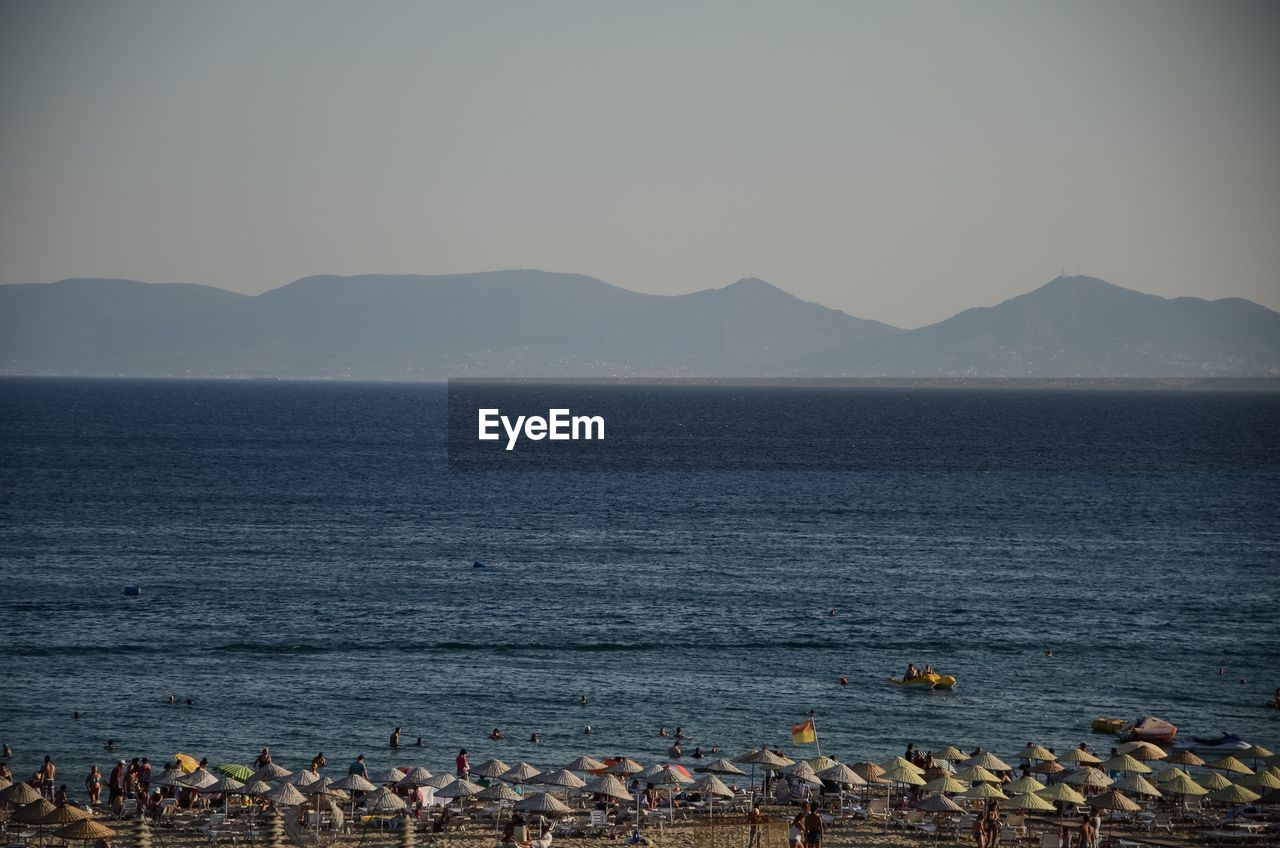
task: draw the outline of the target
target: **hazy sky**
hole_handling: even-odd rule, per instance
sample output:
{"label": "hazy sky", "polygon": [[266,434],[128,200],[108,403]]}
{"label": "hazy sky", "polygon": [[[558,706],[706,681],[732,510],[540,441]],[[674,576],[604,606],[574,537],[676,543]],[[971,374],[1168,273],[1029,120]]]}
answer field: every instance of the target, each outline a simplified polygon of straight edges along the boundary
{"label": "hazy sky", "polygon": [[39,2],[0,5],[0,281],[29,283],[80,275],[194,281],[255,293],[312,273],[439,273],[526,267],[586,273],[641,292],[681,293],[753,276],[856,315],[912,327],[1026,291],[1067,269],[1162,295],[1243,296],[1280,309],[1280,5],[1270,2],[771,2],[195,2]]}

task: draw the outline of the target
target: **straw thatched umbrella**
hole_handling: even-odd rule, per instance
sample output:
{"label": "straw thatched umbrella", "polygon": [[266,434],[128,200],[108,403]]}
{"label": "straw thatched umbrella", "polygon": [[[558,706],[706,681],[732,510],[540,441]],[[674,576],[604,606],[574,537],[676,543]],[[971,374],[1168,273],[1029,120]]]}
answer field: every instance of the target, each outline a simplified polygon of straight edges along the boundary
{"label": "straw thatched umbrella", "polygon": [[484,789],[484,787],[465,779],[456,779],[435,793],[437,797],[448,798],[457,798],[459,799],[476,795]]}
{"label": "straw thatched umbrella", "polygon": [[495,814],[495,832],[499,825],[504,802],[512,802],[519,801],[523,796],[514,789],[511,785],[504,782],[498,781],[476,793],[475,797],[481,800],[498,802]]}
{"label": "straw thatched umbrella", "polygon": [[168,787],[185,786],[183,779],[187,773],[181,769],[176,767],[170,766],[161,771],[159,774],[152,776],[149,780],[149,787]]}
{"label": "straw thatched umbrella", "polygon": [[1040,745],[1036,744],[1029,744],[1026,748],[1019,752],[1016,756],[1029,761],[1054,761],[1058,759],[1057,755]]}
{"label": "straw thatched umbrella", "polygon": [[1035,774],[1046,775],[1046,776],[1059,773],[1065,771],[1065,767],[1056,761],[1046,761],[1038,764],[1030,769],[1031,773]]}
{"label": "straw thatched umbrella", "polygon": [[432,773],[424,767],[419,766],[412,769],[402,778],[395,784],[401,787],[416,788],[425,785],[425,782],[432,777]]}
{"label": "straw thatched umbrella", "polygon": [[287,776],[292,772],[273,762],[262,767],[253,773],[253,779],[267,782],[271,782]]}
{"label": "straw thatched umbrella", "polygon": [[270,801],[279,807],[293,807],[305,803],[306,799],[300,790],[294,784],[278,784],[260,796]]}
{"label": "straw thatched umbrella", "polygon": [[244,783],[234,778],[225,775],[199,790],[204,794],[209,795],[222,794],[224,802],[224,816],[229,812],[229,795],[234,794],[240,794],[245,787]]}
{"label": "straw thatched umbrella", "polygon": [[64,804],[58,806],[34,823],[43,826],[53,826],[69,824],[73,822],[92,817],[91,813],[78,807]]}
{"label": "straw thatched umbrella", "polygon": [[953,746],[947,745],[939,752],[935,754],[935,760],[950,762],[960,762],[968,757],[960,750]]}
{"label": "straw thatched umbrella", "polygon": [[677,766],[665,765],[659,771],[647,777],[646,781],[656,788],[666,788],[669,796],[669,820],[674,824],[674,795],[677,789],[693,782],[692,778],[685,774],[683,769]]}
{"label": "straw thatched umbrella", "polygon": [[975,783],[977,782],[999,784],[1002,780],[996,774],[981,766],[969,766],[957,771],[954,778],[969,783]]}
{"label": "straw thatched umbrella", "polygon": [[479,777],[490,778],[498,778],[504,773],[510,770],[510,766],[501,760],[496,758],[492,758],[479,764],[470,771],[470,775]]}
{"label": "straw thatched umbrella", "polygon": [[1168,755],[1163,749],[1147,741],[1132,741],[1119,746],[1118,752],[1129,755],[1142,762],[1148,762],[1167,759]]}
{"label": "straw thatched umbrella", "polygon": [[1111,785],[1114,781],[1107,775],[1098,769],[1087,766],[1082,766],[1065,777],[1062,782],[1075,786],[1097,788],[1104,788]]}
{"label": "straw thatched umbrella", "polygon": [[864,762],[853,763],[850,769],[860,776],[866,783],[883,782],[881,777],[885,774],[885,769],[875,762]]}
{"label": "straw thatched umbrella", "polygon": [[826,755],[819,754],[818,756],[805,761],[814,773],[816,774],[837,764],[836,760]]}
{"label": "straw thatched umbrella", "polygon": [[555,786],[567,789],[579,789],[585,786],[586,782],[569,770],[561,769],[552,772],[539,774],[533,782],[543,785]]}
{"label": "straw thatched umbrella", "polygon": [[945,775],[924,784],[924,789],[932,793],[948,793],[955,794],[967,791],[970,787],[968,783],[948,775]]}
{"label": "straw thatched umbrella", "polygon": [[219,782],[219,778],[215,776],[206,769],[199,768],[194,771],[187,774],[178,780],[181,786],[199,791],[205,788],[213,785]]}
{"label": "straw thatched umbrella", "polygon": [[1261,798],[1260,794],[1237,784],[1230,785],[1209,793],[1208,797],[1214,800],[1230,803],[1233,807],[1238,804],[1250,803]]}
{"label": "straw thatched umbrella", "polygon": [[[1094,796],[1088,799],[1088,805],[1094,809],[1125,812],[1136,812],[1141,810],[1141,806],[1116,790],[1112,789]],[[1112,825],[1108,821],[1108,832],[1110,837]]]}
{"label": "straw thatched umbrella", "polygon": [[644,768],[641,764],[633,759],[625,757],[620,757],[610,764],[604,769],[604,773],[613,775],[628,776],[641,772]]}
{"label": "straw thatched umbrella", "polygon": [[1010,796],[1004,805],[1005,809],[1031,811],[1053,811],[1055,807],[1053,803],[1033,793],[1021,793]]}
{"label": "straw thatched umbrella", "polygon": [[34,788],[24,782],[17,782],[0,791],[0,802],[15,806],[24,806],[38,800],[42,797]]}
{"label": "straw thatched umbrella", "polygon": [[887,772],[896,769],[909,769],[920,775],[924,775],[924,769],[916,765],[910,761],[900,756],[895,756],[878,764]]}
{"label": "straw thatched umbrella", "polygon": [[1063,763],[1093,765],[1101,763],[1101,759],[1090,752],[1084,750],[1077,747],[1071,749],[1056,759],[1057,762]]}
{"label": "straw thatched umbrella", "polygon": [[1273,756],[1273,752],[1260,745],[1254,744],[1240,754],[1254,761],[1254,768],[1256,769],[1259,760],[1264,760],[1269,757]]}
{"label": "straw thatched umbrella", "polygon": [[580,756],[564,766],[565,769],[580,772],[594,772],[602,770],[606,768],[606,763],[587,756]]}
{"label": "straw thatched umbrella", "polygon": [[385,770],[368,775],[368,779],[372,782],[379,785],[392,785],[397,783],[405,777],[406,772],[398,768],[393,767]]}
{"label": "straw thatched umbrella", "polygon": [[1227,755],[1217,760],[1206,763],[1207,768],[1239,774],[1253,774],[1253,770],[1251,769],[1234,756]]}
{"label": "straw thatched umbrella", "polygon": [[1232,782],[1222,774],[1214,773],[1196,781],[1209,790],[1217,790],[1224,789],[1232,785]]}
{"label": "straw thatched umbrella", "polygon": [[1201,766],[1205,765],[1205,761],[1194,752],[1188,749],[1180,749],[1171,754],[1167,757],[1166,762],[1179,765],[1194,766]]}
{"label": "straw thatched umbrella", "polygon": [[843,809],[843,797],[846,786],[866,786],[867,782],[853,769],[841,763],[836,764],[817,773],[819,778],[836,784],[838,788],[838,803]]}
{"label": "straw thatched umbrella", "polygon": [[694,769],[695,772],[716,774],[719,775],[730,775],[745,776],[746,773],[740,769],[730,761],[724,758],[718,758]]}
{"label": "straw thatched umbrella", "polygon": [[944,794],[935,792],[912,804],[916,809],[934,813],[963,813],[964,809],[949,798]]}
{"label": "straw thatched umbrella", "polygon": [[1162,792],[1145,778],[1140,775],[1134,774],[1126,777],[1119,781],[1115,782],[1113,789],[1136,795],[1158,798],[1163,797]]}
{"label": "straw thatched umbrella", "polygon": [[587,792],[619,800],[626,800],[632,797],[623,783],[616,776],[605,774],[598,777],[586,784],[584,788]]}
{"label": "straw thatched umbrella", "polygon": [[957,796],[971,800],[983,800],[990,799],[1007,800],[1007,795],[1000,789],[988,783],[979,783]]}
{"label": "straw thatched umbrella", "polygon": [[318,774],[305,769],[282,777],[273,782],[284,785],[292,785],[300,789],[311,785],[319,780]]}
{"label": "straw thatched umbrella", "polygon": [[530,795],[515,803],[514,808],[522,812],[534,813],[541,817],[559,817],[570,814],[572,810],[568,805],[548,793],[537,792]]}
{"label": "straw thatched umbrella", "polygon": [[1058,807],[1060,822],[1063,810],[1066,804],[1085,804],[1085,797],[1067,784],[1059,782],[1035,793],[1041,799],[1052,802]]}
{"label": "straw thatched umbrella", "polygon": [[1008,784],[1001,787],[1007,794],[1023,794],[1036,792],[1046,787],[1043,784],[1034,778],[1028,776],[1012,781]]}
{"label": "straw thatched umbrella", "polygon": [[379,787],[360,774],[347,774],[349,775],[328,785],[332,788],[352,792],[368,792],[376,790]]}
{"label": "straw thatched umbrella", "polygon": [[110,840],[116,838],[117,832],[93,819],[89,818],[71,823],[53,832],[53,835],[65,840],[92,840],[105,839]]}
{"label": "straw thatched umbrella", "polygon": [[273,788],[271,784],[263,781],[253,780],[246,783],[242,790],[242,793],[249,796],[262,797]]}
{"label": "straw thatched umbrella", "polygon": [[1198,796],[1208,794],[1209,790],[1184,773],[1180,773],[1174,777],[1159,783],[1159,787],[1163,794],[1185,796]]}
{"label": "straw thatched umbrella", "polygon": [[1280,789],[1280,778],[1269,771],[1263,770],[1251,775],[1242,776],[1237,782],[1238,785],[1244,786],[1255,791],[1261,791],[1275,789]]}
{"label": "straw thatched umbrella", "polygon": [[7,778],[0,776],[0,790],[7,788],[12,785],[12,781]]}
{"label": "straw thatched umbrella", "polygon": [[1103,762],[1100,766],[1106,770],[1133,773],[1148,774],[1152,772],[1151,768],[1129,754],[1119,754]]}
{"label": "straw thatched umbrella", "polygon": [[362,801],[361,806],[370,811],[396,811],[408,808],[406,802],[391,789],[384,786],[369,793]]}
{"label": "straw thatched umbrella", "polygon": [[689,787],[692,791],[696,791],[708,799],[709,818],[714,818],[714,801],[716,797],[733,797],[734,793],[716,774],[707,774]]}
{"label": "straw thatched umbrella", "polygon": [[993,771],[1011,771],[1013,767],[989,752],[983,752],[962,761],[962,764],[966,766],[978,766]]}
{"label": "straw thatched umbrella", "polygon": [[423,785],[438,790],[443,789],[458,779],[453,775],[448,773],[441,773],[433,776],[426,781]]}
{"label": "straw thatched umbrella", "polygon": [[45,816],[54,810],[55,806],[44,797],[39,797],[34,801],[27,803],[14,812],[10,821],[26,824],[36,825]]}

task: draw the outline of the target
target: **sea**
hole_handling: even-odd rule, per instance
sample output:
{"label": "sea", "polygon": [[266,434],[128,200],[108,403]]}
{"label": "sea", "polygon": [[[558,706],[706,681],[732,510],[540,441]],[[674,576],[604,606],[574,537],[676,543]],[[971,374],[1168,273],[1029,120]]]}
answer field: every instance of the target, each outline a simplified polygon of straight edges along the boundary
{"label": "sea", "polygon": [[[1090,732],[1093,717],[1155,714],[1179,726],[1179,741],[1229,732],[1280,749],[1280,712],[1266,705],[1280,678],[1280,392],[756,385],[610,386],[607,398],[580,384],[575,409],[605,402],[616,433],[629,418],[677,422],[714,449],[714,462],[627,462],[629,444],[608,441],[611,462],[566,469],[463,468],[449,462],[449,389],[443,384],[205,380],[0,380],[0,740],[12,748],[15,775],[29,774],[50,753],[75,794],[87,766],[142,755],[159,764],[181,752],[216,763],[249,763],[264,745],[287,767],[303,768],[320,751],[336,766],[364,753],[372,768],[406,764],[448,771],[458,751],[553,769],[580,754],[667,761],[669,741],[658,728],[684,728],[686,765],[695,747],[732,756],[761,745],[853,762],[950,744],[1011,755],[1032,740],[1058,749],[1085,741],[1105,751],[1115,739]],[[952,692],[905,690],[887,683],[912,661],[958,677]],[[792,746],[789,728],[813,715],[817,744]],[[709,408],[741,410],[730,420],[697,412]],[[396,726],[406,748],[387,747]]]}

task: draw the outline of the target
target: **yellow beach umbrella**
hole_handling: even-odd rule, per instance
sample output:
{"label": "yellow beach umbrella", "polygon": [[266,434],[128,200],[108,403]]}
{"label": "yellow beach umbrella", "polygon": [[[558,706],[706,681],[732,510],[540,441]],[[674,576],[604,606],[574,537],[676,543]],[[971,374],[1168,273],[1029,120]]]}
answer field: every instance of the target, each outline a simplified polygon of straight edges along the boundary
{"label": "yellow beach umbrella", "polygon": [[1102,768],[1111,771],[1117,771],[1146,774],[1151,773],[1152,769],[1129,754],[1120,754],[1107,760],[1101,764]]}
{"label": "yellow beach umbrella", "polygon": [[1208,798],[1229,803],[1233,805],[1249,803],[1258,800],[1261,796],[1249,789],[1235,784],[1231,784],[1227,786],[1209,793]]}
{"label": "yellow beach umbrella", "polygon": [[1014,781],[1001,787],[1006,793],[1021,794],[1033,793],[1045,788],[1044,785],[1034,778],[1027,776]]}
{"label": "yellow beach umbrella", "polygon": [[1163,793],[1171,795],[1198,796],[1208,794],[1209,790],[1195,781],[1183,772],[1178,776],[1161,783],[1160,787]]}
{"label": "yellow beach umbrella", "polygon": [[1133,812],[1141,810],[1141,806],[1114,789],[1089,798],[1087,802],[1089,806],[1097,809],[1112,810],[1124,812]]}
{"label": "yellow beach umbrella", "polygon": [[1020,793],[1010,797],[1004,805],[1006,809],[1033,811],[1050,811],[1055,809],[1053,803],[1036,794],[1028,793]]}
{"label": "yellow beach umbrella", "polygon": [[110,840],[116,837],[116,831],[92,819],[84,819],[69,824],[53,832],[53,835],[63,839],[78,840],[90,840],[105,839]]}
{"label": "yellow beach umbrella", "polygon": [[1085,797],[1065,783],[1058,783],[1034,793],[1041,798],[1050,801],[1072,804],[1085,804]]}
{"label": "yellow beach umbrella", "polygon": [[868,783],[875,782],[883,782],[882,777],[886,770],[874,762],[858,762],[849,767]]}
{"label": "yellow beach umbrella", "polygon": [[1238,779],[1237,783],[1253,790],[1276,789],[1280,789],[1280,779],[1269,771],[1264,770],[1252,775],[1245,775]]}
{"label": "yellow beach umbrella", "polygon": [[1240,774],[1252,774],[1254,771],[1234,756],[1227,755],[1219,759],[1205,764],[1208,768]]}
{"label": "yellow beach umbrella", "polygon": [[820,755],[807,761],[806,762],[815,773],[823,771],[838,764],[837,761],[826,755]]}
{"label": "yellow beach umbrella", "polygon": [[960,794],[960,797],[976,800],[979,799],[996,799],[1005,800],[1008,796],[1000,789],[987,783],[980,783]]}
{"label": "yellow beach umbrella", "polygon": [[1144,762],[1167,759],[1168,754],[1157,746],[1147,741],[1133,741],[1120,746],[1119,752],[1128,754],[1138,760]]}
{"label": "yellow beach umbrella", "polygon": [[967,755],[953,746],[947,745],[941,751],[935,754],[935,759],[950,762],[957,762],[965,759]]}
{"label": "yellow beach umbrella", "polygon": [[1013,770],[1011,766],[989,752],[983,752],[979,754],[971,757],[961,762],[967,766],[977,766],[994,771],[1008,771]]}
{"label": "yellow beach umbrella", "polygon": [[1090,764],[1097,764],[1101,762],[1101,759],[1095,755],[1079,748],[1073,748],[1056,759],[1059,762],[1067,763]]}
{"label": "yellow beach umbrella", "polygon": [[1189,779],[1189,773],[1177,768],[1172,768],[1160,773],[1156,775],[1156,783],[1161,784],[1179,778],[1185,778]]}
{"label": "yellow beach umbrella", "polygon": [[1132,774],[1114,783],[1113,789],[1119,790],[1132,794],[1158,798],[1163,797],[1161,791],[1141,775]]}
{"label": "yellow beach umbrella", "polygon": [[1242,756],[1252,759],[1264,759],[1272,756],[1273,752],[1261,745],[1253,744],[1246,750],[1242,752]]}
{"label": "yellow beach umbrella", "polygon": [[1099,788],[1110,786],[1114,782],[1109,776],[1098,769],[1087,766],[1083,766],[1064,778],[1063,782],[1076,786]]}
{"label": "yellow beach umbrella", "polygon": [[980,766],[970,766],[958,771],[955,775],[957,779],[970,783],[978,782],[1000,784],[1000,778],[987,769]]}
{"label": "yellow beach umbrella", "polygon": [[1031,761],[1053,761],[1059,758],[1046,748],[1037,744],[1032,744],[1020,751],[1016,756]]}
{"label": "yellow beach umbrella", "polygon": [[931,792],[952,793],[952,794],[964,792],[969,788],[969,784],[950,776],[944,776],[935,779],[924,784],[924,788]]}
{"label": "yellow beach umbrella", "polygon": [[1174,764],[1192,766],[1204,766],[1206,762],[1193,751],[1186,749],[1181,749],[1168,756],[1166,762]]}
{"label": "yellow beach umbrella", "polygon": [[199,767],[198,761],[194,758],[184,753],[176,753],[175,758],[183,772],[189,774],[195,772]]}
{"label": "yellow beach umbrella", "polygon": [[1216,790],[1223,789],[1232,785],[1231,781],[1223,775],[1215,773],[1197,781],[1203,786],[1211,790]]}
{"label": "yellow beach umbrella", "polygon": [[912,786],[923,786],[926,782],[921,775],[915,770],[901,765],[894,768],[885,770],[881,776],[881,779]]}
{"label": "yellow beach umbrella", "polygon": [[902,757],[898,756],[882,762],[879,765],[887,772],[897,768],[904,768],[912,770],[919,775],[923,775],[924,770]]}

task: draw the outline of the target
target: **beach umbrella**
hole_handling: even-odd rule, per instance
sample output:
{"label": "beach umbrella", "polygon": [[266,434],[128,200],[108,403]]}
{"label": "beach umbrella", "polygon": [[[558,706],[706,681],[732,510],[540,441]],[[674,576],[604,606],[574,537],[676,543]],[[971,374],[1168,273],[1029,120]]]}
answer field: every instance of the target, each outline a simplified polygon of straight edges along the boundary
{"label": "beach umbrella", "polygon": [[460,798],[469,797],[477,794],[485,788],[468,780],[462,779],[457,779],[435,793],[437,797],[450,798]]}
{"label": "beach umbrella", "polygon": [[868,783],[859,773],[852,768],[841,763],[836,764],[817,773],[818,778],[842,785],[862,786]]}
{"label": "beach umbrella", "polygon": [[1226,788],[1233,785],[1230,780],[1221,774],[1214,773],[1196,781],[1209,790],[1218,790]]}
{"label": "beach umbrella", "polygon": [[1059,759],[1055,754],[1044,747],[1037,744],[1030,744],[1016,756],[1029,761],[1053,761]]}
{"label": "beach umbrella", "polygon": [[1166,762],[1179,765],[1194,766],[1201,766],[1205,765],[1205,761],[1194,752],[1188,749],[1180,749],[1171,754],[1167,757]]}
{"label": "beach umbrella", "polygon": [[1229,784],[1229,785],[1209,793],[1208,798],[1229,803],[1233,805],[1250,803],[1261,798],[1260,794],[1238,784]]}
{"label": "beach umbrella", "polygon": [[272,789],[272,785],[264,781],[256,780],[251,780],[245,784],[241,791],[242,794],[251,796],[260,797]]}
{"label": "beach umbrella", "polygon": [[268,799],[278,806],[291,807],[305,803],[305,797],[295,785],[280,783],[259,796]]}
{"label": "beach umbrella", "polygon": [[1062,772],[1067,769],[1056,761],[1045,761],[1034,766],[1029,770],[1035,774],[1050,775]]}
{"label": "beach umbrella", "polygon": [[202,790],[219,782],[219,779],[215,777],[208,770],[201,768],[190,773],[180,779],[180,785],[197,790]]}
{"label": "beach umbrella", "polygon": [[186,773],[180,768],[171,766],[166,768],[158,774],[153,776],[149,780],[149,787],[184,786],[183,779]]}
{"label": "beach umbrella", "polygon": [[369,793],[363,798],[360,806],[371,811],[390,811],[407,809],[407,803],[391,789],[384,786]]}
{"label": "beach umbrella", "polygon": [[220,774],[242,781],[247,781],[251,779],[254,773],[252,769],[245,765],[233,763],[216,766],[214,770]]}
{"label": "beach umbrella", "polygon": [[779,774],[784,774],[790,777],[807,783],[820,785],[821,781],[807,762],[801,761],[779,770]]}
{"label": "beach umbrella", "polygon": [[933,813],[964,812],[963,808],[945,795],[935,792],[911,805],[918,809]]}
{"label": "beach umbrella", "polygon": [[960,770],[955,774],[955,778],[966,783],[973,783],[978,782],[999,784],[1001,781],[999,777],[985,768],[980,766],[969,766]]}
{"label": "beach umbrella", "polygon": [[347,776],[330,784],[331,788],[354,792],[365,792],[374,791],[379,787],[360,774],[348,774]]}
{"label": "beach umbrella", "polygon": [[920,773],[914,769],[899,765],[893,768],[885,770],[881,775],[881,779],[884,780],[911,786],[921,786],[925,784],[925,781]]}
{"label": "beach umbrella", "polygon": [[1153,785],[1142,775],[1132,774],[1114,783],[1113,789],[1122,791],[1132,794],[1158,798],[1163,796],[1160,790]]}
{"label": "beach umbrella", "polygon": [[275,763],[269,763],[253,773],[252,779],[267,782],[271,782],[287,776],[291,773],[287,770]]}
{"label": "beach umbrella", "polygon": [[850,769],[860,776],[866,783],[879,782],[884,782],[880,779],[885,774],[885,770],[877,764],[872,762],[858,762],[849,767]]}
{"label": "beach umbrella", "polygon": [[447,773],[441,773],[433,776],[426,781],[423,785],[437,790],[442,789],[447,786],[456,781],[457,779],[454,775]]}
{"label": "beach umbrella", "polygon": [[56,807],[34,823],[41,826],[51,826],[64,825],[92,817],[89,812],[78,807],[67,805],[61,805]]}
{"label": "beach umbrella", "polygon": [[1007,799],[1007,795],[1000,789],[988,783],[980,783],[968,789],[959,796],[970,800],[989,799],[999,799],[1003,800]]}
{"label": "beach umbrella", "polygon": [[67,825],[53,832],[53,835],[65,840],[96,840],[100,839],[113,840],[117,835],[116,831],[92,819],[83,819]]}
{"label": "beach umbrella", "polygon": [[1057,783],[1035,793],[1039,797],[1045,800],[1066,804],[1085,804],[1085,797],[1065,783]]}
{"label": "beach umbrella", "polygon": [[1160,748],[1147,741],[1136,741],[1123,744],[1119,748],[1117,752],[1127,754],[1142,762],[1147,762],[1166,759],[1169,755]]}
{"label": "beach umbrella", "polygon": [[746,773],[740,769],[730,761],[724,758],[718,758],[694,769],[695,772],[709,773],[720,775],[734,775],[745,776]]}
{"label": "beach umbrella", "polygon": [[1007,809],[1012,809],[1030,811],[1051,811],[1055,809],[1054,804],[1036,794],[1030,793],[1021,793],[1011,796],[1003,806]]}
{"label": "beach umbrella", "polygon": [[199,767],[199,762],[193,757],[184,753],[178,753],[174,755],[179,768],[185,773],[191,773],[196,771]]}
{"label": "beach umbrella", "polygon": [[572,810],[569,806],[549,793],[535,792],[515,803],[514,808],[522,812],[527,812],[549,817],[557,817],[570,814]]}
{"label": "beach umbrella", "polygon": [[515,801],[520,800],[523,796],[512,788],[510,784],[501,782],[497,782],[483,789],[474,796],[480,799],[492,801]]}
{"label": "beach umbrella", "polygon": [[1109,771],[1115,771],[1146,774],[1153,772],[1151,768],[1128,754],[1119,754],[1101,763],[1101,767]]}
{"label": "beach umbrella", "polygon": [[674,798],[675,790],[686,784],[694,782],[690,777],[682,773],[680,767],[667,765],[662,767],[658,772],[645,779],[656,787],[668,789],[669,799],[669,816],[672,823],[674,823]]}
{"label": "beach umbrella", "polygon": [[1160,783],[1159,787],[1163,793],[1169,795],[1198,796],[1208,794],[1209,790],[1184,773],[1171,779]]}
{"label": "beach umbrella", "polygon": [[561,787],[567,789],[579,789],[584,787],[586,782],[567,769],[562,769],[538,775],[534,782],[544,785]]}
{"label": "beach umbrella", "polygon": [[1280,789],[1280,778],[1269,771],[1263,770],[1251,775],[1242,776],[1237,782],[1240,785],[1245,786],[1256,791],[1271,789]]}
{"label": "beach umbrella", "polygon": [[733,759],[733,763],[759,765],[768,769],[776,769],[789,765],[794,761],[783,755],[779,755],[765,748],[760,748],[749,751]]}
{"label": "beach umbrella", "polygon": [[1111,785],[1114,781],[1107,775],[1098,769],[1086,766],[1077,769],[1063,779],[1064,782],[1074,786],[1097,788],[1103,788]]}
{"label": "beach umbrella", "polygon": [[38,824],[39,820],[54,810],[55,806],[50,802],[42,797],[36,799],[22,806],[12,814],[11,821],[26,824]]}
{"label": "beach umbrella", "polygon": [[0,777],[0,790],[8,787],[12,785],[12,781],[4,777]]}
{"label": "beach umbrella", "polygon": [[811,759],[806,761],[814,773],[818,773],[837,764],[837,761],[828,756],[821,754]]}
{"label": "beach umbrella", "polygon": [[224,797],[224,815],[228,812],[229,806],[229,796],[232,794],[239,794],[246,784],[236,779],[225,775],[213,783],[199,790],[206,794],[222,794]]}
{"label": "beach umbrella", "polygon": [[602,770],[606,768],[606,764],[588,756],[579,756],[563,767],[568,770],[582,772],[593,772]]}
{"label": "beach umbrella", "polygon": [[275,781],[278,784],[283,784],[292,785],[300,789],[316,782],[319,778],[317,774],[308,770],[302,770],[284,776]]}
{"label": "beach umbrella", "polygon": [[1159,773],[1155,775],[1155,782],[1159,784],[1179,778],[1189,778],[1189,774],[1181,769],[1175,768],[1171,768]]}
{"label": "beach umbrella", "polygon": [[1021,794],[1032,793],[1045,788],[1044,785],[1034,778],[1028,776],[1012,781],[1008,784],[1001,787],[1006,793]]}
{"label": "beach umbrella", "polygon": [[1056,758],[1057,762],[1064,763],[1086,764],[1091,765],[1100,763],[1101,759],[1095,755],[1089,752],[1079,748],[1072,748],[1061,756]]}
{"label": "beach umbrella", "polygon": [[962,761],[962,764],[968,766],[978,766],[993,771],[1008,771],[1013,770],[1011,766],[989,752],[984,752],[970,757]]}
{"label": "beach umbrella", "polygon": [[16,806],[23,806],[31,803],[41,798],[40,794],[32,787],[24,782],[17,782],[0,791],[0,802]]}
{"label": "beach umbrella", "polygon": [[615,760],[605,768],[604,773],[614,775],[618,775],[629,776],[643,771],[644,767],[639,763],[631,758],[621,757]]}
{"label": "beach umbrella", "polygon": [[[1141,810],[1141,806],[1114,789],[1094,796],[1088,799],[1088,805],[1094,809],[1127,812],[1136,812]],[[1108,826],[1109,836],[1112,827],[1109,822]]]}
{"label": "beach umbrella", "polygon": [[620,800],[630,799],[631,797],[624,784],[615,775],[602,775],[587,783],[584,788],[587,792]]}
{"label": "beach umbrella", "polygon": [[497,778],[511,769],[503,760],[492,758],[483,762],[471,769],[470,774],[473,776],[489,778]]}
{"label": "beach umbrella", "polygon": [[1227,755],[1217,760],[1206,763],[1207,768],[1239,774],[1253,774],[1253,770],[1251,769],[1234,756]]}
{"label": "beach umbrella", "polygon": [[900,756],[895,756],[878,764],[887,772],[896,769],[909,769],[920,775],[924,775],[924,770],[908,760]]}
{"label": "beach umbrella", "polygon": [[969,789],[969,784],[953,777],[949,776],[944,776],[935,779],[924,784],[923,788],[933,793],[949,793],[954,794],[963,792]]}
{"label": "beach umbrella", "polygon": [[1258,760],[1264,760],[1269,757],[1273,756],[1273,752],[1261,745],[1253,744],[1240,755],[1254,760],[1256,765]]}
{"label": "beach umbrella", "polygon": [[396,784],[405,777],[406,772],[398,768],[391,767],[385,770],[368,775],[368,779],[372,782],[379,785],[387,785]]}
{"label": "beach umbrella", "polygon": [[691,785],[689,789],[704,795],[723,797],[731,797],[735,794],[716,774],[707,774]]}
{"label": "beach umbrella", "polygon": [[541,774],[541,771],[526,762],[521,762],[498,776],[502,780],[513,783],[520,784],[528,783],[535,777]]}
{"label": "beach umbrella", "polygon": [[408,771],[402,779],[397,781],[397,785],[403,787],[410,787],[414,788],[425,785],[425,782],[433,776],[425,767],[418,766]]}
{"label": "beach umbrella", "polygon": [[955,747],[948,745],[935,755],[935,760],[950,762],[958,762],[966,759],[967,755]]}

